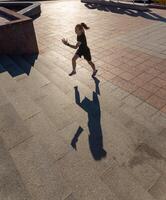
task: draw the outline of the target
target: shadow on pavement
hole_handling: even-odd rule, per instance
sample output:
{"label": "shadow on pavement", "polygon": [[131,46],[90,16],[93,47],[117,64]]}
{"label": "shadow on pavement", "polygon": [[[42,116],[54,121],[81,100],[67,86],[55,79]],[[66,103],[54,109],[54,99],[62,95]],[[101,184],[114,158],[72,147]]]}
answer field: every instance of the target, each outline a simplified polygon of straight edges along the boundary
{"label": "shadow on pavement", "polygon": [[83,128],[79,126],[79,128],[78,128],[76,133],[73,138],[71,142],[71,145],[76,151],[77,149],[76,143],[78,142],[79,135],[80,136],[83,131]]}
{"label": "shadow on pavement", "polygon": [[0,55],[0,73],[2,73],[6,71],[13,77],[15,77],[24,74],[30,75],[31,68],[34,64],[37,58],[38,58],[38,54],[33,54],[29,55],[25,55],[19,56],[15,55],[15,56]]}
{"label": "shadow on pavement", "polygon": [[[100,96],[99,83],[100,81],[95,77],[93,77],[93,78],[95,82],[96,89],[95,93],[93,90],[93,101],[89,100],[86,96],[82,101],[81,103],[80,99],[80,95],[77,85],[75,88],[74,86],[75,92],[75,100],[76,104],[80,106],[83,110],[87,112],[88,116],[88,120],[89,136],[89,144],[90,150],[92,155],[95,160],[100,160],[105,157],[107,153],[106,152],[103,148],[103,137],[101,123],[101,116],[100,103],[98,97],[99,94]],[[83,129],[80,127],[79,127],[73,139],[72,140],[71,144],[76,150],[76,142],[72,142],[74,141],[78,141],[78,138],[81,133],[82,133]]]}
{"label": "shadow on pavement", "polygon": [[134,17],[141,17],[151,20],[159,21],[164,22],[166,22],[166,18],[161,16],[156,13],[155,13],[150,10],[145,12],[145,11],[132,10],[130,9],[121,8],[117,6],[117,7],[115,6],[103,5],[91,3],[86,3],[85,6],[90,9],[96,9],[102,11],[116,13],[120,14],[124,14]]}

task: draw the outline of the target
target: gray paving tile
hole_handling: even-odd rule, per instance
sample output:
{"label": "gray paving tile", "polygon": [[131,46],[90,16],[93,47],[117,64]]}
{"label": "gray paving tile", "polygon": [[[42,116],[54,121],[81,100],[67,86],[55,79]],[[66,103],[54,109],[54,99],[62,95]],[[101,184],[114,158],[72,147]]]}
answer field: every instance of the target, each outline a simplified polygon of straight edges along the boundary
{"label": "gray paving tile", "polygon": [[9,149],[17,145],[32,136],[32,134],[26,127],[23,121],[18,114],[14,108],[11,104],[6,104],[2,106],[0,106],[0,134],[2,137],[8,149]]}
{"label": "gray paving tile", "polygon": [[37,102],[43,99],[44,101],[44,97],[51,99],[49,100],[55,103],[52,104],[56,105],[56,107],[60,106],[61,107],[65,107],[67,105],[71,104],[72,102],[70,98],[65,94],[55,85],[51,83],[41,88],[40,89],[41,97],[43,97],[42,99],[38,98],[34,101]]}
{"label": "gray paving tile", "polygon": [[129,93],[119,88],[115,90],[112,92],[112,94],[113,96],[120,100],[121,100],[129,95]]}
{"label": "gray paving tile", "polygon": [[[96,174],[95,170],[93,168],[89,167],[87,163],[76,155],[76,152],[72,152],[58,162],[56,165],[63,166],[62,170],[66,178],[67,182],[69,182],[74,192],[74,195],[76,199],[84,200],[95,199],[101,199],[118,200],[118,199],[115,195],[100,179]],[[90,182],[88,181],[91,180]]]}
{"label": "gray paving tile", "polygon": [[121,165],[122,165],[128,162],[133,155],[134,150],[135,148],[135,144],[132,139],[129,133],[130,130],[127,130],[118,120],[114,118],[110,115],[105,112],[105,113],[102,114],[101,122],[103,134],[103,142],[106,150],[110,156],[114,157],[115,160]]}
{"label": "gray paving tile", "polygon": [[165,138],[161,135],[157,135],[159,136],[149,138],[146,142],[149,146],[156,150],[156,152],[158,152],[161,156],[162,157],[164,158],[162,159],[166,158],[166,148],[165,150],[166,145],[165,142],[166,144]]}
{"label": "gray paving tile", "polygon": [[0,194],[0,199],[4,199],[23,200],[30,200],[32,199],[26,188],[21,176],[20,176],[19,172],[16,167],[9,153],[6,148],[4,143],[1,137],[0,138],[0,179],[0,189],[1,187]]}
{"label": "gray paving tile", "polygon": [[[59,72],[62,72],[67,75],[71,72],[72,68],[72,62],[71,64],[72,55],[70,59],[71,60],[64,58],[66,57],[61,58],[61,54],[57,52],[53,51],[48,51],[50,52],[46,52],[44,55],[44,58],[46,58],[41,60],[43,61],[44,63],[47,57],[47,61],[48,59],[50,64],[51,64],[50,66],[50,70],[52,70],[56,72],[58,68]],[[78,60],[77,63],[77,69],[81,67],[78,63]]]}
{"label": "gray paving tile", "polygon": [[[113,159],[113,155],[112,155],[108,152],[109,153],[98,162],[97,163],[91,151],[89,140],[89,137],[90,133],[88,129],[88,125],[86,123],[85,125],[77,122],[74,122],[74,123],[57,132],[57,134],[64,138],[64,139],[71,147],[74,152],[76,152],[77,156],[82,160],[86,160],[86,163],[89,168],[92,168],[96,174],[96,176],[100,176],[111,164],[115,162]],[[105,142],[107,139],[104,134],[104,131],[103,133],[103,147],[106,152],[108,150],[106,149],[105,148]]]}
{"label": "gray paving tile", "polygon": [[124,100],[123,98],[123,102],[124,102],[129,105],[135,107],[142,103],[142,102],[143,101],[138,98],[132,95],[127,96]]}
{"label": "gray paving tile", "polygon": [[33,67],[32,66],[30,73],[30,75],[25,77],[24,79],[18,80],[19,84],[22,85],[23,83],[23,87],[25,85],[27,89],[30,88],[36,88],[36,90],[45,85],[49,83],[50,83],[50,81],[38,71]]}
{"label": "gray paving tile", "polygon": [[164,178],[161,176],[160,178],[156,183],[149,191],[150,194],[154,196],[153,197],[159,200],[164,200],[166,197],[165,190],[166,186],[166,182]]}
{"label": "gray paving tile", "polygon": [[153,185],[157,182],[161,175],[161,174],[150,165],[145,163],[143,163],[139,165],[132,165],[130,169],[129,170],[131,173],[144,188],[147,191],[149,191]]}
{"label": "gray paving tile", "polygon": [[55,135],[57,130],[55,126],[43,112],[41,112],[36,115],[24,121],[26,126],[31,133],[33,133],[34,137],[36,134],[36,136],[45,137],[50,134],[51,136],[51,134]]}
{"label": "gray paving tile", "polygon": [[0,91],[0,106],[6,104],[10,103],[9,102],[6,96],[5,95],[5,94],[1,88]]}
{"label": "gray paving tile", "polygon": [[33,115],[39,112],[40,112],[40,110],[37,106],[31,99],[27,94],[23,87],[22,89],[15,80],[11,78],[7,78],[9,77],[7,75],[6,77],[4,73],[3,76],[0,77],[0,82],[3,86],[3,88],[2,88],[9,101],[14,107],[21,117],[23,119],[25,119],[32,116]]}
{"label": "gray paving tile", "polygon": [[24,181],[29,192],[35,199],[47,199],[51,200],[56,199],[62,199],[68,195],[72,192],[70,188],[65,179],[60,167],[59,168],[55,167],[55,162],[63,158],[69,151],[68,145],[63,142],[61,138],[52,132],[51,134],[47,133],[46,135],[42,134],[42,138],[39,133],[38,135],[21,144],[10,151],[12,157],[15,162],[16,166],[24,180]]}
{"label": "gray paving tile", "polygon": [[151,118],[154,123],[155,124],[163,128],[165,128],[166,126],[166,115],[162,113],[158,112],[156,114],[151,117]]}
{"label": "gray paving tile", "polygon": [[154,200],[154,199],[149,193],[145,191],[142,187],[136,180],[124,167],[119,167],[118,166],[108,169],[102,177],[102,180],[109,186],[112,191],[114,191],[117,196],[121,199],[136,200],[145,199]]}
{"label": "gray paving tile", "polygon": [[[50,71],[49,73],[45,72],[46,71],[45,68],[43,70],[40,66],[40,69],[38,69],[42,74],[43,72],[43,76],[44,74],[49,80],[49,81],[53,83],[60,89],[65,93],[69,92],[71,89],[70,83],[68,79],[67,81],[66,78],[61,76],[56,76],[58,75],[54,72],[52,72]],[[43,71],[41,71],[42,69]]]}
{"label": "gray paving tile", "polygon": [[158,112],[158,110],[148,104],[144,102],[145,103],[141,103],[143,104],[137,106],[136,110],[142,115],[148,118],[149,117],[150,117],[156,113]]}
{"label": "gray paving tile", "polygon": [[70,194],[69,196],[64,199],[65,200],[76,200],[76,199],[73,194]]}
{"label": "gray paving tile", "polygon": [[160,133],[160,134],[162,137],[166,137],[166,129],[164,128]]}
{"label": "gray paving tile", "polygon": [[[55,101],[56,96],[48,96],[43,99],[39,100],[37,103],[48,117],[49,117],[50,121],[54,124],[57,129],[61,129],[66,126],[68,125],[76,119],[71,117],[71,112],[69,111],[68,113],[67,108],[65,111],[64,106],[66,105],[62,104],[63,105],[57,104],[57,101]],[[70,109],[70,106],[69,107]]]}

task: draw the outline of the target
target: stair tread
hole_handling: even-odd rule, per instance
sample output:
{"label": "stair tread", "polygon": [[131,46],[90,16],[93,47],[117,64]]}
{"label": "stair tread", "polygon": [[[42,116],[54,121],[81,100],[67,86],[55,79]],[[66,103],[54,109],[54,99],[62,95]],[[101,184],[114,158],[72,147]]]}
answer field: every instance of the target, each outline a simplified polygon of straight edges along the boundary
{"label": "stair tread", "polygon": [[13,61],[13,60],[8,57],[10,56],[2,55],[0,57],[0,62],[5,70],[9,72],[9,74],[13,77],[15,77],[19,75],[24,74],[24,71],[14,62]]}

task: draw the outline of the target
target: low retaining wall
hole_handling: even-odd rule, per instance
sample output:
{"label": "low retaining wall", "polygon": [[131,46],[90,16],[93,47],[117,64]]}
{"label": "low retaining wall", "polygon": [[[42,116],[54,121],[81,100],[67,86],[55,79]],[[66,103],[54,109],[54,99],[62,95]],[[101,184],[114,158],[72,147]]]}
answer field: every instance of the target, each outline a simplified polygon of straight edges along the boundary
{"label": "low retaining wall", "polygon": [[27,54],[38,53],[38,49],[35,32],[32,19],[30,18],[10,10],[2,7],[0,7],[0,15],[7,18],[8,20],[7,22],[1,23],[0,28],[0,54],[16,55]]}
{"label": "low retaining wall", "polygon": [[38,2],[0,2],[0,7],[4,7],[12,10],[13,9],[17,10],[18,13],[32,18],[35,18],[39,16],[41,12],[41,4]]}

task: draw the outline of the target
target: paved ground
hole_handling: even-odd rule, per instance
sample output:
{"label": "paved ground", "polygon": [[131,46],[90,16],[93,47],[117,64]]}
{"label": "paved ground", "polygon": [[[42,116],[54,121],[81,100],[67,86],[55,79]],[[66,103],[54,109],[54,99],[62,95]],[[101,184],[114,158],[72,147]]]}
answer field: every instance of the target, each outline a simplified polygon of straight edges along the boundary
{"label": "paved ground", "polygon": [[[126,10],[95,8],[91,9],[85,6],[78,1],[59,1],[42,4],[42,15],[34,23],[40,51],[38,58],[0,56],[0,63],[0,145],[0,199],[5,200],[105,200],[166,200],[166,176],[166,27],[165,10],[154,10],[144,14]],[[84,60],[78,61],[77,75],[69,78],[68,74],[71,70],[71,58],[74,51],[64,46],[61,42],[61,37],[67,37],[71,43],[75,43],[74,25],[81,22],[85,22],[92,28],[86,32],[93,59],[99,71],[96,79],[91,79],[91,70]],[[30,75],[26,76],[25,71]],[[33,63],[34,67],[30,68]]]}

